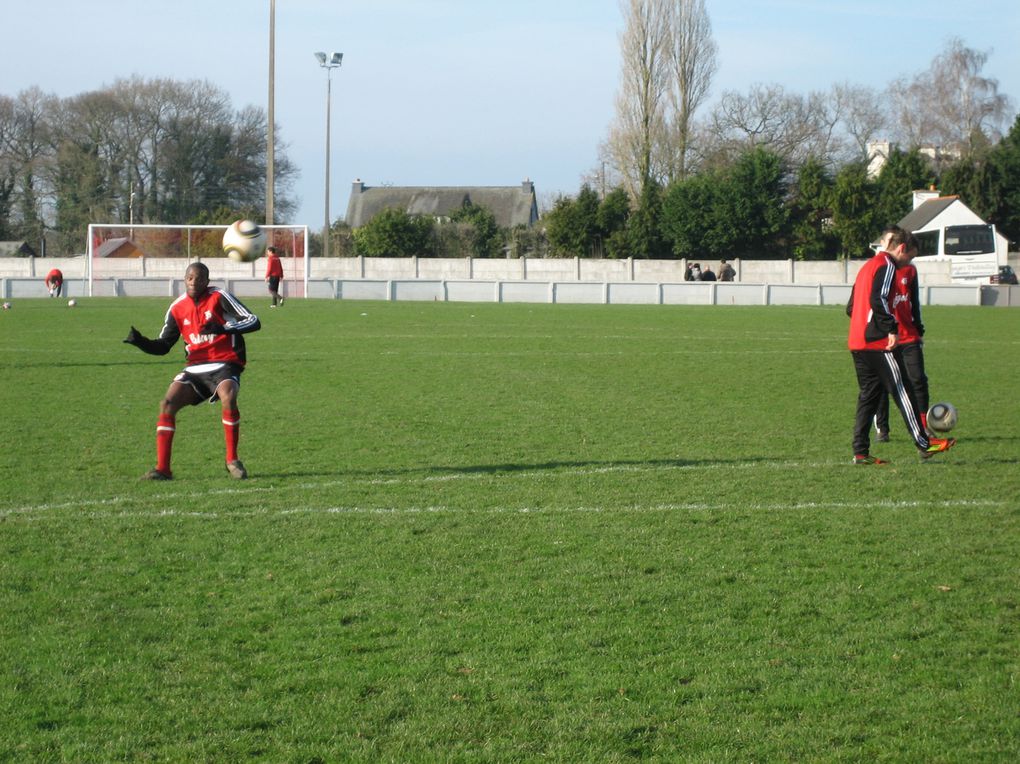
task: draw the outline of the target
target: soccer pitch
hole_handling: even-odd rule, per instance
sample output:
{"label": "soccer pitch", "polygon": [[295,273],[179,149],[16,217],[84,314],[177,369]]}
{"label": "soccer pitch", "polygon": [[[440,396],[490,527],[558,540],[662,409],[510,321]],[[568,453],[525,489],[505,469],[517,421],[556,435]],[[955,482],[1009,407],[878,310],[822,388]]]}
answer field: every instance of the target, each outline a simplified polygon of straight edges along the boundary
{"label": "soccer pitch", "polygon": [[121,343],[130,325],[154,335],[170,299],[83,299],[75,309],[53,300],[19,300],[0,320],[0,761],[599,761],[1014,761],[1020,754],[1020,449],[1016,401],[1020,364],[1020,311],[933,307],[924,311],[932,400],[951,400],[961,412],[957,448],[922,465],[894,412],[891,443],[872,446],[888,467],[855,467],[849,462],[856,384],[846,343],[847,318],[840,308],[726,308],[291,301],[271,312],[265,299],[246,300],[264,327],[248,337],[249,365],[241,384],[241,454],[252,479],[234,482],[225,474],[219,406],[200,405],[178,414],[173,483],[138,480],[153,463],[157,403],[182,363],[183,344],[157,359]]}

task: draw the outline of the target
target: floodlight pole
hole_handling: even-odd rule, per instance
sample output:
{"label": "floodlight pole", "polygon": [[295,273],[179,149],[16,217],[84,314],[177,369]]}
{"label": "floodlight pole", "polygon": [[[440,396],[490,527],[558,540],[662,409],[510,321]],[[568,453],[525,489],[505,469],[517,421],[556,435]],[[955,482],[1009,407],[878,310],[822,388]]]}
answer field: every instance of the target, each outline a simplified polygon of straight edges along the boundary
{"label": "floodlight pole", "polygon": [[327,70],[326,119],[325,157],[325,205],[323,239],[323,257],[330,257],[330,148],[331,126],[331,73],[334,68],[339,68],[344,54],[336,52],[331,53],[329,57],[323,52],[316,52],[315,55],[321,67]]}
{"label": "floodlight pole", "polygon": [[267,171],[265,213],[265,224],[274,225],[275,145],[275,13],[275,0],[270,0],[269,47],[268,99],[267,156],[266,167]]}

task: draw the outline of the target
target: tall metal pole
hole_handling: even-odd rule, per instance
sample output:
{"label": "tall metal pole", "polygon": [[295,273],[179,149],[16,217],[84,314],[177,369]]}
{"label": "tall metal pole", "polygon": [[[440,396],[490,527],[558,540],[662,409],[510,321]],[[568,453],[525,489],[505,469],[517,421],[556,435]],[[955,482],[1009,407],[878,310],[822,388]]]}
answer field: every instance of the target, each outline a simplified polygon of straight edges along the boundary
{"label": "tall metal pole", "polygon": [[270,0],[269,53],[269,74],[267,144],[267,170],[265,216],[265,223],[271,226],[274,222],[274,190],[275,114],[274,104],[275,78],[275,0]]}
{"label": "tall metal pole", "polygon": [[331,53],[329,57],[323,52],[316,52],[315,56],[321,67],[326,69],[327,77],[325,159],[325,209],[323,233],[323,255],[329,258],[330,250],[330,149],[331,127],[331,75],[332,69],[340,67],[344,54],[337,52]]}
{"label": "tall metal pole", "polygon": [[330,254],[330,141],[331,119],[331,67],[327,67],[326,127],[325,166],[325,206],[323,240],[323,256],[328,258]]}

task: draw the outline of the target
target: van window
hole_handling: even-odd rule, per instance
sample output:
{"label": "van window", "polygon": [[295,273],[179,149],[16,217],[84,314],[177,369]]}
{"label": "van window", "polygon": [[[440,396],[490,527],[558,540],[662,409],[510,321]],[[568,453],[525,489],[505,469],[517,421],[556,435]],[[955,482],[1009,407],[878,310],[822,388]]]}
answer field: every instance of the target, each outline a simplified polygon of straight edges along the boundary
{"label": "van window", "polygon": [[926,231],[914,233],[919,243],[919,256],[930,256],[939,254],[939,230],[933,231]]}
{"label": "van window", "polygon": [[949,226],[945,228],[945,254],[952,255],[986,254],[995,252],[995,244],[991,225],[964,225],[962,226]]}

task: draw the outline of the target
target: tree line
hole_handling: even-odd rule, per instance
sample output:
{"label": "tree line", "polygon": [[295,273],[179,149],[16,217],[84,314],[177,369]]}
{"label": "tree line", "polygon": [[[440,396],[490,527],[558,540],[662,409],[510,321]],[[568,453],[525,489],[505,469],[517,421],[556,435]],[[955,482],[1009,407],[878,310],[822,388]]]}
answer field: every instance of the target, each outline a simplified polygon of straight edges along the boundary
{"label": "tree line", "polygon": [[655,179],[645,183],[636,205],[622,184],[602,194],[586,182],[574,197],[559,197],[534,229],[500,229],[491,211],[471,204],[440,221],[389,208],[353,232],[341,222],[333,227],[333,251],[346,255],[405,257],[500,257],[504,256],[680,259],[710,260],[734,258],[820,260],[866,256],[877,231],[903,218],[912,208],[912,191],[937,186],[943,194],[958,196],[1014,243],[1020,240],[1020,117],[997,145],[940,167],[919,150],[891,149],[880,171],[873,177],[865,161],[848,162],[834,171],[810,155],[796,166],[775,151],[760,147],[747,149],[731,162],[705,169],[662,187]]}
{"label": "tree line", "polygon": [[[844,83],[802,97],[774,84],[755,84],[745,93],[726,91],[700,119],[717,65],[717,50],[704,0],[619,0],[625,25],[620,37],[621,76],[614,117],[600,151],[600,166],[589,174],[576,197],[559,199],[543,220],[552,250],[574,256],[643,257],[736,257],[816,259],[864,255],[875,232],[910,212],[912,190],[936,185],[943,194],[955,194],[1013,241],[1020,239],[1020,121],[1004,136],[1012,111],[996,80],[982,73],[989,54],[968,48],[960,39],[950,39],[925,70],[891,82],[883,91]],[[871,164],[875,145],[888,146],[885,164],[876,175]]]}
{"label": "tree line", "polygon": [[[144,80],[136,77],[117,81],[110,87],[63,99],[32,88],[12,97],[0,95],[0,239],[47,243],[56,254],[81,252],[88,223],[220,223],[243,217],[262,219],[265,199],[267,116],[262,109],[250,106],[235,111],[227,94],[205,81]],[[283,219],[294,210],[294,202],[286,194],[297,172],[281,146],[274,152],[275,208]]]}
{"label": "tree line", "polygon": [[759,147],[747,149],[728,165],[708,168],[663,187],[655,179],[646,183],[635,206],[622,185],[602,196],[586,183],[574,197],[561,197],[541,219],[551,252],[561,256],[670,259],[674,258],[715,259],[732,258],[816,260],[866,256],[877,231],[900,220],[911,211],[913,190],[937,187],[943,195],[959,195],[970,208],[990,222],[1015,245],[1020,238],[1020,116],[1008,134],[994,146],[939,168],[922,151],[892,148],[881,170],[872,178],[866,161],[848,162],[834,171],[812,156],[795,166],[775,151]]}

